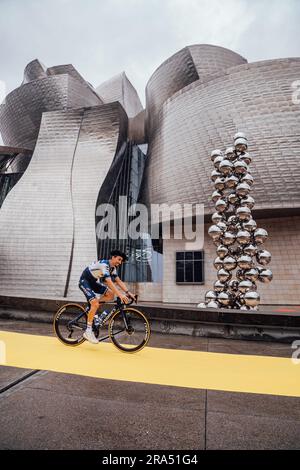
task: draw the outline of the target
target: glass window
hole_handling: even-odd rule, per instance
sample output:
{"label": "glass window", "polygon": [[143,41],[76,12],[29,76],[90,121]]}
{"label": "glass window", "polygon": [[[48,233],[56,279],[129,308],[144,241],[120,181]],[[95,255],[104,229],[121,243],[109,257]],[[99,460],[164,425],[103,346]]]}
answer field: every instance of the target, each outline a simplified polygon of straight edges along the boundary
{"label": "glass window", "polygon": [[184,252],[176,252],[176,283],[187,283],[194,284],[192,283],[203,284],[204,282],[204,251],[186,251]]}

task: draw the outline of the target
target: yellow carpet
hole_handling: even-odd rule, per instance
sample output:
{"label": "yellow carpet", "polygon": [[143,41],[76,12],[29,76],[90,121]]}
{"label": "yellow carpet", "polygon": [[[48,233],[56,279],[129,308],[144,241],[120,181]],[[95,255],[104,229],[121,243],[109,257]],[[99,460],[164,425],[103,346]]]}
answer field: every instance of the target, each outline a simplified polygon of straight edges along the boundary
{"label": "yellow carpet", "polygon": [[54,337],[40,336],[0,331],[1,352],[0,359],[2,365],[24,368],[54,371],[98,378],[193,388],[290,396],[300,397],[300,364],[296,365],[288,358],[242,355],[166,349],[147,347],[135,354],[127,354],[120,352],[110,343],[102,343],[95,345],[86,342],[77,347],[66,347]]}

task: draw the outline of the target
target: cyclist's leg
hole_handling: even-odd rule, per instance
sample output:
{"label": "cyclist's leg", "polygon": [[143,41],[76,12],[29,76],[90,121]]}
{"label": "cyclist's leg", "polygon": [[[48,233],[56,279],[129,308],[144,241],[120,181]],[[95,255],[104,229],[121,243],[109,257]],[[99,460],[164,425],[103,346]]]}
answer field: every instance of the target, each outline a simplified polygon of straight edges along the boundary
{"label": "cyclist's leg", "polygon": [[93,322],[93,319],[96,313],[99,306],[99,302],[100,300],[98,296],[97,298],[97,294],[102,293],[103,293],[103,289],[98,289],[101,291],[96,292],[96,288],[90,284],[88,280],[83,277],[81,277],[79,283],[79,287],[80,289],[84,294],[88,302],[89,306],[87,325],[87,327],[91,327]]}
{"label": "cyclist's leg", "polygon": [[108,287],[107,289],[101,296],[99,300],[100,300],[100,303],[104,303],[113,301],[114,299],[114,294]]}

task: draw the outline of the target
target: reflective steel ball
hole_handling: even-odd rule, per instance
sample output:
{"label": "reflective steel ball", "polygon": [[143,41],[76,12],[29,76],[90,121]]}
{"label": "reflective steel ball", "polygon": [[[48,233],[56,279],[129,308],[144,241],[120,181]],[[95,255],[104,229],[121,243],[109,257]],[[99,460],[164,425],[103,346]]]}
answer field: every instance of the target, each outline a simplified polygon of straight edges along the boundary
{"label": "reflective steel ball", "polygon": [[240,230],[237,234],[236,238],[237,242],[243,245],[249,244],[251,237],[250,233],[248,231],[244,230]]}
{"label": "reflective steel ball", "polygon": [[242,183],[246,183],[250,186],[252,186],[254,182],[254,180],[251,174],[250,173],[246,173],[241,179],[241,180]]}
{"label": "reflective steel ball", "polygon": [[231,245],[235,242],[236,238],[236,237],[232,232],[226,231],[222,236],[221,240],[223,245],[225,245],[227,246]]}
{"label": "reflective steel ball", "polygon": [[221,156],[216,156],[213,163],[215,168],[217,169],[215,170],[219,170],[219,166],[222,161],[223,161],[223,157]]}
{"label": "reflective steel ball", "polygon": [[217,190],[213,192],[212,196],[212,200],[215,204],[221,197],[222,199],[223,194],[219,191],[218,192]]}
{"label": "reflective steel ball", "polygon": [[219,171],[215,170],[214,169],[211,173],[211,180],[214,182],[217,178],[222,176],[222,175]]}
{"label": "reflective steel ball", "polygon": [[210,290],[205,293],[205,299],[206,301],[215,300],[217,299],[217,295],[215,291]]}
{"label": "reflective steel ball", "polygon": [[234,147],[228,147],[225,151],[225,158],[231,161],[235,159],[236,158],[235,151]]}
{"label": "reflective steel ball", "polygon": [[212,300],[207,303],[207,308],[213,308],[217,309],[220,308],[220,304],[216,301]]}
{"label": "reflective steel ball", "polygon": [[253,283],[249,280],[245,279],[247,280],[240,281],[238,286],[238,290],[243,293],[245,293],[249,291],[253,286]]}
{"label": "reflective steel ball", "polygon": [[237,266],[237,262],[235,258],[231,256],[228,256],[224,258],[223,262],[223,266],[225,270],[230,271],[234,270],[236,267]]}
{"label": "reflective steel ball", "polygon": [[220,257],[216,257],[213,264],[214,264],[215,269],[220,270],[222,267],[223,269],[223,261]]}
{"label": "reflective steel ball", "polygon": [[238,265],[241,269],[246,270],[250,269],[252,266],[252,260],[251,256],[246,255],[242,255],[238,258],[237,263]]}
{"label": "reflective steel ball", "polygon": [[258,277],[259,281],[264,282],[262,283],[267,283],[271,282],[273,278],[273,274],[271,270],[269,269],[265,269],[261,270]]}
{"label": "reflective steel ball", "polygon": [[236,151],[241,152],[246,152],[246,151],[248,147],[248,143],[246,139],[241,137],[236,139],[235,140],[234,142]]}
{"label": "reflective steel ball", "polygon": [[261,250],[257,252],[256,258],[259,264],[265,266],[269,264],[271,260],[271,253],[266,250]]}
{"label": "reflective steel ball", "polygon": [[215,281],[214,286],[214,290],[219,293],[220,292],[224,291],[226,288],[226,284],[220,281],[221,280],[216,280],[218,281]]}
{"label": "reflective steel ball", "polygon": [[227,208],[227,203],[224,199],[220,199],[216,202],[215,207],[218,212],[224,212]]}
{"label": "reflective steel ball", "polygon": [[218,212],[215,212],[212,216],[212,222],[215,224],[223,220],[224,220],[224,216]]}
{"label": "reflective steel ball", "polygon": [[213,240],[217,240],[220,239],[220,238],[223,233],[221,229],[216,225],[211,225],[208,230],[208,234]]}
{"label": "reflective steel ball", "polygon": [[258,278],[258,274],[259,276],[258,270],[255,268],[251,268],[245,272],[245,279],[247,279],[253,282],[255,282]]}
{"label": "reflective steel ball", "polygon": [[227,306],[231,303],[231,299],[229,294],[226,292],[223,292],[219,293],[217,298],[218,302],[222,305]]}
{"label": "reflective steel ball", "polygon": [[238,195],[234,192],[233,192],[229,194],[227,198],[229,203],[233,205],[237,203],[239,200],[239,199]]}
{"label": "reflective steel ball", "polygon": [[234,172],[239,175],[242,174],[246,174],[248,172],[248,168],[247,164],[243,161],[238,160],[238,161],[234,163]]}
{"label": "reflective steel ball", "polygon": [[237,132],[234,136],[234,141],[235,141],[240,138],[243,138],[247,140],[247,138],[245,134],[246,133],[241,132]]}
{"label": "reflective steel ball", "polygon": [[221,221],[217,223],[217,226],[223,231],[221,232],[225,232],[227,229],[227,224],[223,221]]}
{"label": "reflective steel ball", "polygon": [[253,197],[249,195],[240,200],[240,205],[244,207],[245,206],[250,208],[251,210],[254,207],[255,203],[255,201]]}
{"label": "reflective steel ball", "polygon": [[249,153],[245,152],[246,153],[243,153],[239,155],[239,159],[243,161],[248,165],[250,165],[250,164],[252,160],[252,158]]}
{"label": "reflective steel ball", "polygon": [[219,170],[222,174],[226,176],[231,174],[233,170],[233,164],[228,160],[224,159],[219,165]]}
{"label": "reflective steel ball", "polygon": [[222,268],[218,271],[217,275],[218,279],[222,282],[226,282],[230,280],[232,276],[230,272],[229,272],[223,268]]}
{"label": "reflective steel ball", "polygon": [[255,230],[254,234],[254,238],[256,243],[260,244],[264,243],[268,236],[268,232],[265,229],[259,228]]}
{"label": "reflective steel ball", "polygon": [[216,149],[212,151],[211,154],[211,159],[214,163],[215,158],[219,156],[222,156],[223,159],[223,153],[220,149]]}
{"label": "reflective steel ball", "polygon": [[257,223],[253,220],[255,219],[250,218],[249,220],[243,221],[243,228],[251,232],[255,231],[257,227]]}
{"label": "reflective steel ball", "polygon": [[238,184],[235,190],[238,196],[243,197],[247,196],[249,193],[251,189],[251,187],[246,183],[242,183]]}
{"label": "reflective steel ball", "polygon": [[228,248],[227,247],[223,245],[220,245],[218,246],[216,251],[218,256],[222,259],[224,259],[227,255],[229,252]]}
{"label": "reflective steel ball", "polygon": [[214,183],[214,185],[217,190],[221,190],[222,192],[223,188],[224,190],[226,185],[225,182],[225,178],[224,177],[220,177],[216,178],[216,179]]}
{"label": "reflective steel ball", "polygon": [[236,211],[236,215],[239,219],[241,221],[246,221],[250,220],[251,216],[251,210],[246,206],[241,206],[243,207],[238,207]]}
{"label": "reflective steel ball", "polygon": [[232,175],[231,176],[227,176],[225,179],[225,182],[226,188],[234,188],[238,185],[239,181],[239,180],[236,176]]}
{"label": "reflective steel ball", "polygon": [[250,243],[250,244],[243,247],[243,250],[245,254],[251,256],[251,257],[256,255],[257,251],[257,246],[254,245]]}
{"label": "reflective steel ball", "polygon": [[250,292],[245,293],[244,298],[245,304],[248,306],[257,306],[260,302],[260,296],[257,292],[253,291],[248,291]]}

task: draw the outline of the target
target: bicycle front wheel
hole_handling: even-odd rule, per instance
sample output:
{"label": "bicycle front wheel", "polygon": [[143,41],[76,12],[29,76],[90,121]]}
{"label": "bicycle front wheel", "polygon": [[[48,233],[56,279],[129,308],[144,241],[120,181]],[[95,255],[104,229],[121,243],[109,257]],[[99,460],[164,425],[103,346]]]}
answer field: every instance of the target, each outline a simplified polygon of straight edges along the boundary
{"label": "bicycle front wheel", "polygon": [[117,310],[110,320],[109,323],[109,335],[112,342],[120,351],[132,353],[139,351],[145,347],[149,340],[150,336],[150,325],[145,315],[141,312],[133,308],[125,308],[121,310]]}
{"label": "bicycle front wheel", "polygon": [[55,314],[53,323],[54,331],[60,341],[67,345],[71,346],[75,346],[79,345],[85,341],[83,334],[86,328],[87,324],[87,314],[84,308],[78,304],[66,304],[59,309]]}

